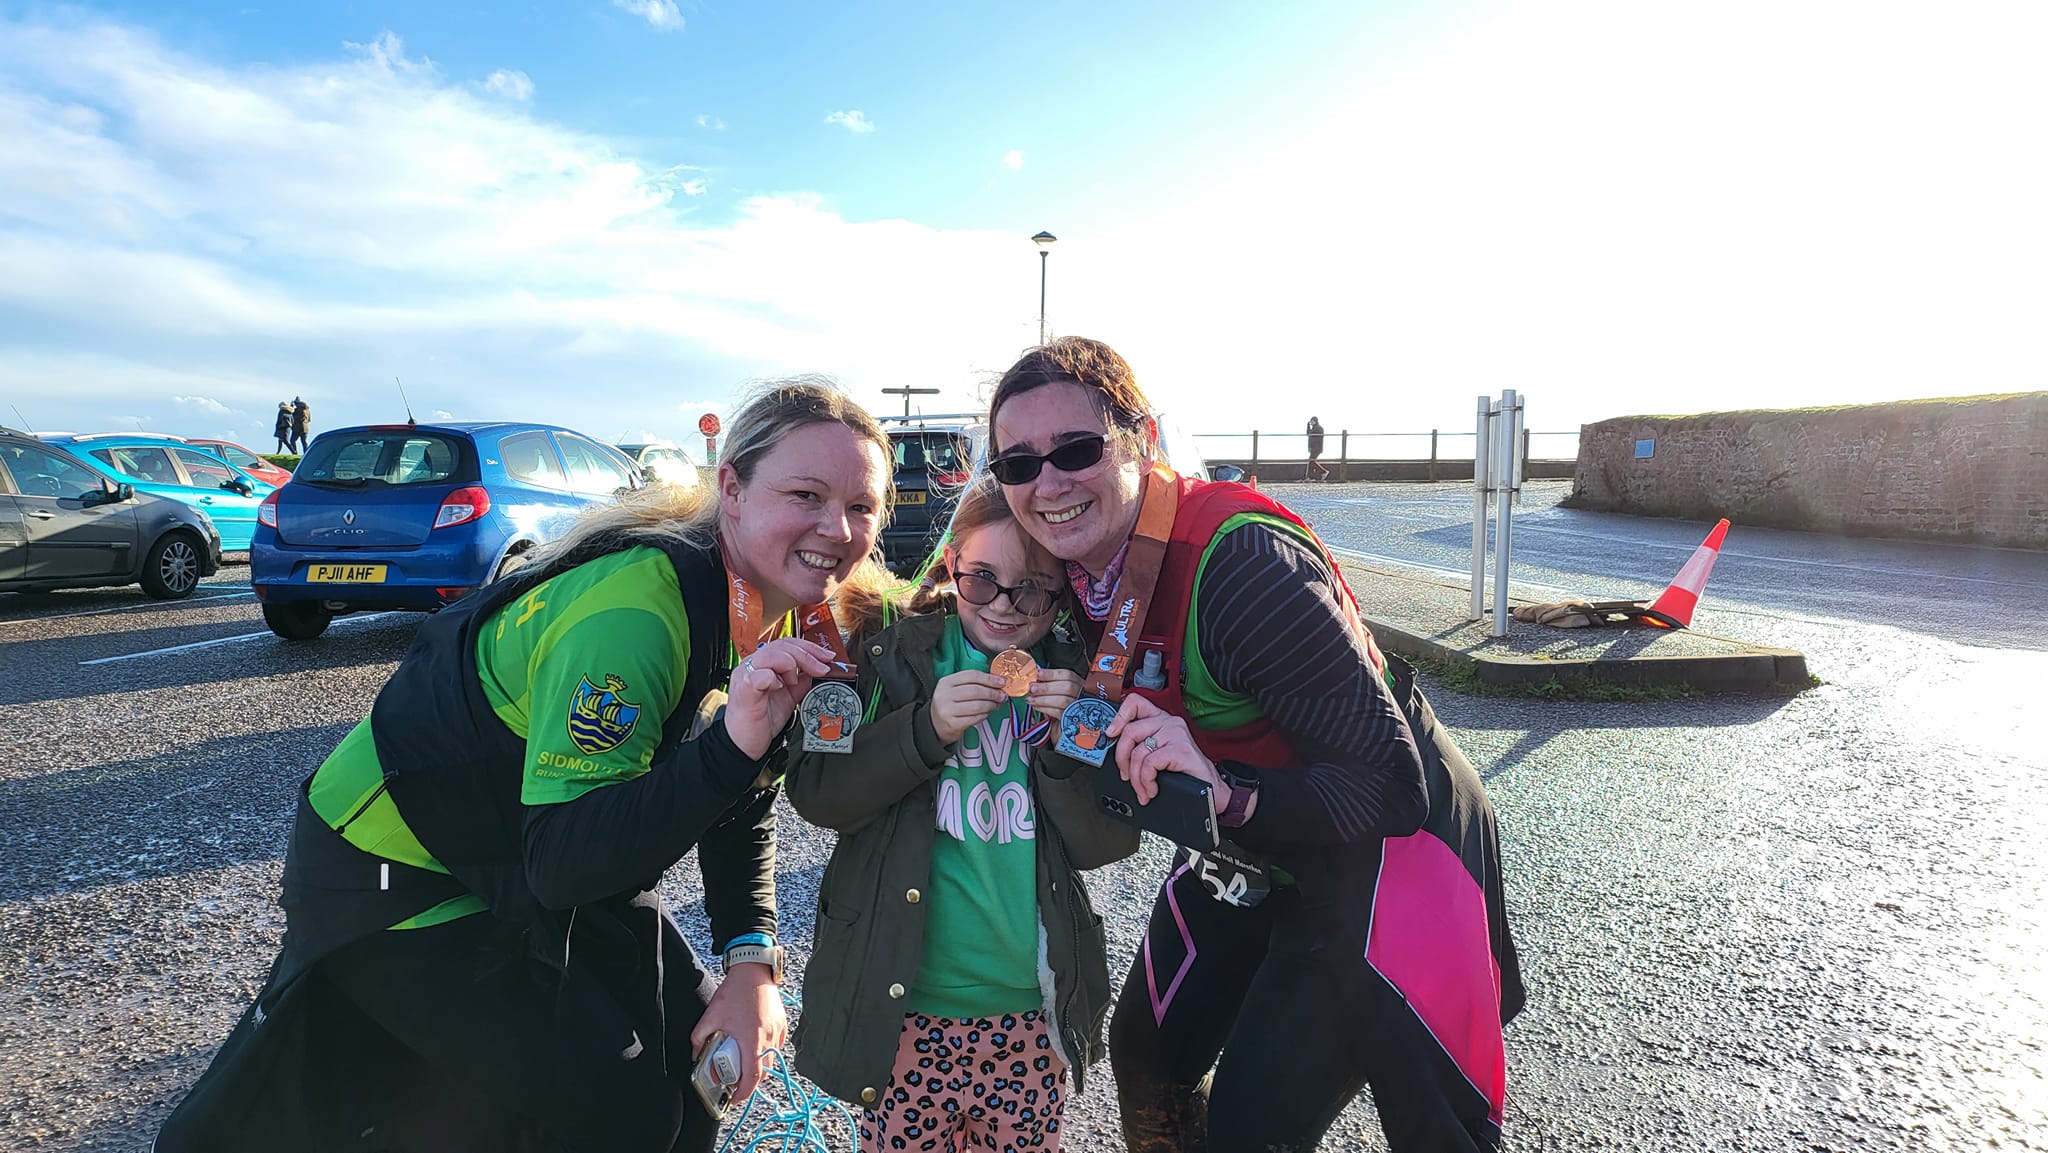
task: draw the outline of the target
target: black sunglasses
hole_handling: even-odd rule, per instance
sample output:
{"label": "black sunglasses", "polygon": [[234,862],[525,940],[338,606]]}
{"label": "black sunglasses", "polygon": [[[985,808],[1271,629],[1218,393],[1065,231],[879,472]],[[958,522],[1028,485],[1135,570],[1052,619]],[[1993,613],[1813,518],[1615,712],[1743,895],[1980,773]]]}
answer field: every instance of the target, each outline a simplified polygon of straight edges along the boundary
{"label": "black sunglasses", "polygon": [[956,575],[955,580],[956,590],[961,598],[970,604],[981,606],[992,604],[999,596],[1007,594],[1014,609],[1025,616],[1035,617],[1043,615],[1053,607],[1054,595],[1051,591],[1033,586],[1003,587],[989,576],[979,573]]}
{"label": "black sunglasses", "polygon": [[1077,472],[1094,466],[1104,458],[1107,439],[1099,434],[1065,442],[1044,455],[1019,453],[1000,456],[989,461],[989,470],[1002,485],[1013,486],[1030,483],[1039,476],[1045,463],[1064,472]]}

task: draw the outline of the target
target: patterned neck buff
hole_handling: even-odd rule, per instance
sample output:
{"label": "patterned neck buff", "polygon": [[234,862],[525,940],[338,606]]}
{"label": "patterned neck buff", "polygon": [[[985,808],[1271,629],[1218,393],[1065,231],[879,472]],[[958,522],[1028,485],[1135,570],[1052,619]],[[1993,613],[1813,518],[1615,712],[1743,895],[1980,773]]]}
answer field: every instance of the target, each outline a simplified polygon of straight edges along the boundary
{"label": "patterned neck buff", "polygon": [[1087,616],[1092,620],[1103,621],[1108,617],[1115,588],[1122,571],[1130,545],[1128,538],[1099,579],[1092,577],[1077,562],[1067,561],[1066,567],[1070,582]]}

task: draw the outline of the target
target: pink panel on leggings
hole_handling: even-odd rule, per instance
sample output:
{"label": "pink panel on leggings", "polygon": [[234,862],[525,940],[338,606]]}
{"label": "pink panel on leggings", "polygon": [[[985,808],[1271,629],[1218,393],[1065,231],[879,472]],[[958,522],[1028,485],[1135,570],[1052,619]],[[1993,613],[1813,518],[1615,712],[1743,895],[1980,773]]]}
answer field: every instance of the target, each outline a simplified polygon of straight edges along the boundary
{"label": "pink panel on leggings", "polygon": [[1402,993],[1413,1010],[1474,1087],[1489,1101],[1491,1120],[1500,1123],[1504,1113],[1505,1057],[1500,1018],[1499,972],[1492,954],[1483,892],[1460,859],[1441,839],[1425,831],[1385,842],[1366,953],[1368,963]]}

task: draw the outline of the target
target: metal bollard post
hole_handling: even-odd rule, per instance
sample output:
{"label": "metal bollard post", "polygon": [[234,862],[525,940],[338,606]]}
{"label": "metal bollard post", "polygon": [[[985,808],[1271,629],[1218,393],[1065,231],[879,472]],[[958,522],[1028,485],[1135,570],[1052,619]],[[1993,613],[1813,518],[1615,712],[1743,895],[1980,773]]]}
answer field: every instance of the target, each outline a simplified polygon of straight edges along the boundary
{"label": "metal bollard post", "polygon": [[1438,478],[1438,430],[1432,428],[1431,437],[1431,449],[1428,470],[1428,481],[1435,482]]}
{"label": "metal bollard post", "polygon": [[1521,405],[1514,390],[1503,390],[1496,417],[1500,440],[1494,461],[1498,487],[1494,558],[1494,616],[1491,635],[1504,638],[1508,632],[1509,606],[1509,581],[1512,553],[1512,504],[1518,498],[1517,449],[1523,430],[1518,419]]}
{"label": "metal bollard post", "polygon": [[1259,432],[1255,429],[1252,434],[1251,461],[1249,471],[1255,474],[1258,464],[1258,452]]}
{"label": "metal bollard post", "polygon": [[1474,500],[1472,557],[1471,564],[1471,621],[1483,620],[1485,612],[1486,532],[1490,473],[1489,448],[1493,402],[1485,395],[1478,398],[1473,470]]}
{"label": "metal bollard post", "polygon": [[1348,465],[1348,429],[1340,430],[1340,471],[1338,475],[1339,482],[1348,482],[1349,478]]}

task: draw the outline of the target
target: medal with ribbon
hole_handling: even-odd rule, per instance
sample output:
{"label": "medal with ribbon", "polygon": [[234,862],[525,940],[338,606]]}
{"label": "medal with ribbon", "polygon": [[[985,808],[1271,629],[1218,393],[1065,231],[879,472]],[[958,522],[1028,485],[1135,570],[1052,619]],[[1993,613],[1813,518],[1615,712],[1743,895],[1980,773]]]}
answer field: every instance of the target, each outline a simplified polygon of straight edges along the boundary
{"label": "medal with ribbon", "polygon": [[1013,737],[1024,744],[1034,746],[1042,744],[1049,738],[1052,722],[1023,703],[1036,679],[1038,670],[1037,662],[1026,652],[1011,647],[991,659],[990,672],[1005,680],[1005,692],[1011,699],[1009,706],[1009,728]]}
{"label": "medal with ribbon", "polygon": [[1095,766],[1103,765],[1115,741],[1105,733],[1125,692],[1135,638],[1141,631],[1161,571],[1178,504],[1179,492],[1174,475],[1164,464],[1155,464],[1146,477],[1139,516],[1112,597],[1100,644],[1090,663],[1082,697],[1063,712],[1056,751]]}
{"label": "medal with ribbon", "polygon": [[[829,602],[798,607],[790,632],[829,650],[832,670],[816,680],[797,710],[805,751],[842,753],[851,751],[853,733],[862,721],[862,705],[853,684],[857,670],[850,660]],[[733,570],[729,560],[726,565],[729,593],[729,630],[736,668],[747,667],[747,660],[760,648],[764,623],[761,594]]]}

